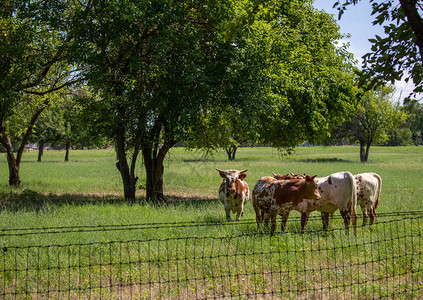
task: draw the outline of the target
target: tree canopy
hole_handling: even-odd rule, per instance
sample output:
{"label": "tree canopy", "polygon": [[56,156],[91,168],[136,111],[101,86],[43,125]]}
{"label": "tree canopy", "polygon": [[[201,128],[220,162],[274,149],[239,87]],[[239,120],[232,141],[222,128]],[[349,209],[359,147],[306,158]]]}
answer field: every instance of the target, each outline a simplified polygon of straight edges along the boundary
{"label": "tree canopy", "polygon": [[[370,40],[373,44],[371,50],[373,51],[363,56],[363,72],[361,78],[361,82],[374,81],[370,88],[379,81],[380,82],[400,80],[403,78],[408,82],[411,78],[415,86],[414,92],[419,93],[423,91],[423,19],[422,20],[423,7],[420,1],[412,0],[400,0],[398,6],[398,1],[390,0],[379,1],[373,0],[369,0],[373,9],[372,14],[374,17],[373,25],[378,26],[383,26],[385,31],[386,37],[375,36],[375,38]],[[358,4],[361,0],[343,0],[341,1],[335,1],[335,5],[339,10],[339,18],[347,10],[348,6]]]}
{"label": "tree canopy", "polygon": [[[41,78],[33,94],[41,95],[72,83],[72,70],[88,93],[78,100],[83,107],[84,118],[97,133],[113,141],[118,155],[117,168],[122,176],[125,198],[135,199],[137,176],[135,168],[138,157],[141,153],[146,172],[146,198],[157,201],[163,198],[163,184],[164,160],[170,148],[178,142],[187,142],[208,149],[225,146],[244,137],[280,148],[291,148],[306,140],[315,142],[328,135],[332,127],[343,121],[356,104],[352,58],[345,47],[336,45],[336,41],[342,37],[334,19],[329,15],[313,8],[312,1],[273,1],[269,7],[252,0],[185,1],[157,0],[146,2],[120,1],[81,1],[73,2],[57,0],[34,2],[36,10],[25,10],[25,15],[15,10],[9,19],[23,25],[29,13],[33,31],[27,33],[28,58],[41,54],[30,47],[34,43],[29,36],[41,32],[48,46],[42,54],[45,59],[29,78]],[[8,89],[17,92],[10,99],[17,101],[30,90],[22,87]],[[243,19],[248,20],[247,25],[232,34],[228,34],[232,25]],[[39,85],[45,83],[56,83],[49,89]],[[49,16],[48,9],[56,12]]]}

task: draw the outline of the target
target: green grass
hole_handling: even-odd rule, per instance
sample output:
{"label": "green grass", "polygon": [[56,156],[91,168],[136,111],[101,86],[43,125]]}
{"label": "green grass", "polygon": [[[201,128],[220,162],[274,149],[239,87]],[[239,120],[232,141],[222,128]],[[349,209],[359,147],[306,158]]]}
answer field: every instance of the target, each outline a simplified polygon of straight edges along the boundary
{"label": "green grass", "polygon": [[[174,212],[163,217],[157,208],[146,214],[144,205],[137,205],[143,201],[145,178],[142,162],[137,166],[138,184],[137,201],[129,204],[122,199],[123,191],[120,175],[115,166],[115,154],[113,150],[79,150],[71,151],[71,162],[64,162],[64,151],[46,151],[42,162],[36,162],[37,152],[25,153],[21,168],[21,186],[17,189],[8,186],[8,170],[5,154],[0,155],[0,199],[1,209],[0,227],[36,226],[40,224],[52,225],[63,222],[63,217],[69,213],[67,224],[110,224],[132,222],[153,222],[157,220],[175,222],[182,220],[194,220],[221,217],[223,221],[223,208],[218,200],[217,191],[222,180],[215,169],[249,169],[246,178],[251,190],[260,177],[277,173],[306,173],[323,177],[338,171],[349,171],[355,174],[365,172],[375,172],[381,175],[383,181],[382,194],[378,209],[378,213],[389,212],[423,210],[421,177],[423,179],[423,147],[372,147],[369,162],[364,164],[359,162],[358,147],[312,147],[308,148],[297,148],[293,156],[281,156],[277,150],[270,148],[240,148],[236,160],[232,162],[227,160],[223,151],[205,158],[202,153],[178,148],[173,148],[165,162],[165,173],[164,177],[165,193],[170,200],[188,200],[209,199],[206,205],[201,206],[200,212],[194,203],[189,214],[184,213],[185,209],[178,206],[169,209]],[[250,201],[246,206],[245,218],[254,218],[254,213]],[[79,219],[74,219],[72,215],[78,215]],[[92,210],[90,214],[82,213]],[[165,211],[170,208],[160,208]]]}
{"label": "green grass", "polygon": [[[418,298],[422,296],[423,273],[421,252],[423,225],[422,217],[404,220],[396,212],[422,211],[423,147],[372,147],[369,163],[359,163],[358,147],[313,147],[297,149],[293,156],[282,156],[272,148],[241,148],[234,162],[227,161],[223,151],[205,158],[202,153],[188,152],[181,148],[173,149],[165,163],[165,192],[170,202],[156,205],[144,202],[142,189],[138,190],[137,201],[124,201],[120,177],[115,165],[115,153],[111,150],[72,150],[70,162],[64,163],[64,152],[47,150],[41,163],[36,162],[36,153],[26,153],[21,168],[22,186],[18,189],[7,187],[8,175],[5,155],[0,155],[0,248],[0,295],[21,298],[145,298],[183,298],[222,297],[249,298],[262,293],[263,297],[304,298],[371,298],[376,297]],[[318,212],[313,213],[306,233],[301,235],[298,212],[292,212],[286,233],[273,236],[257,234],[251,201],[247,203],[243,222],[225,222],[223,206],[218,199],[217,190],[222,180],[215,169],[249,169],[246,179],[251,189],[259,178],[272,173],[306,173],[321,176],[347,170],[353,173],[376,172],[383,178],[382,194],[377,213],[392,215],[377,218],[378,224],[357,229],[356,234],[346,235],[338,211],[330,225],[331,230],[323,232]],[[136,167],[140,185],[144,185],[145,177],[141,163]]]}

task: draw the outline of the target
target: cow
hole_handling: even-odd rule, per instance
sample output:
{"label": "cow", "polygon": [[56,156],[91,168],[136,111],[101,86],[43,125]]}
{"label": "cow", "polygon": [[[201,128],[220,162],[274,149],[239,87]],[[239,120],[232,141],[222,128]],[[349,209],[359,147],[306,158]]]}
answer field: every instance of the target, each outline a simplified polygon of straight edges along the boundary
{"label": "cow", "polygon": [[363,214],[363,226],[367,224],[367,219],[370,214],[370,225],[374,224],[376,213],[375,211],[378,205],[380,195],[382,186],[382,179],[378,174],[374,173],[364,173],[360,174],[354,175],[356,181],[357,189],[357,202],[360,206]]}
{"label": "cow", "polygon": [[271,173],[273,174],[275,179],[280,180],[298,179],[304,179],[306,175],[307,174],[296,174],[290,173],[283,175],[277,174],[273,172]]}
{"label": "cow", "polygon": [[244,174],[248,169],[240,171],[236,170],[224,170],[216,169],[219,173],[223,180],[219,190],[219,196],[220,200],[224,205],[227,220],[231,222],[231,210],[233,213],[237,213],[236,219],[238,222],[244,213],[244,205],[248,200],[250,195],[249,186],[245,180],[246,174]]}
{"label": "cow", "polygon": [[286,226],[287,220],[291,211],[305,198],[317,200],[321,197],[320,196],[317,189],[317,185],[315,181],[316,175],[312,177],[308,175],[303,179],[299,179],[279,180],[272,177],[261,177],[255,185],[252,193],[253,205],[256,215],[256,220],[259,231],[264,220],[266,226],[270,217],[271,221],[271,228],[270,233],[272,236],[276,228],[276,217],[279,213],[282,216],[281,229],[284,233]]}
{"label": "cow", "polygon": [[321,212],[323,225],[323,229],[327,230],[329,222],[329,215],[333,215],[336,210],[339,209],[342,217],[343,217],[346,230],[348,231],[351,218],[354,228],[357,224],[357,216],[356,209],[357,203],[356,182],[354,176],[349,172],[338,172],[325,177],[319,178],[316,179],[320,196],[320,200],[306,199],[297,205],[295,209],[301,213],[301,224],[302,230],[305,230],[307,225],[308,219],[311,212],[316,210]]}

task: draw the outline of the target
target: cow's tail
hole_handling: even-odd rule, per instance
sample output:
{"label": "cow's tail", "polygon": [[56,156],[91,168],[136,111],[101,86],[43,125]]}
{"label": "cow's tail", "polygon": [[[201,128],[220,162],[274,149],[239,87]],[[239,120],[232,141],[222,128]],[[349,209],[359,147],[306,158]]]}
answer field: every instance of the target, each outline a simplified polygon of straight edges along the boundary
{"label": "cow's tail", "polygon": [[353,226],[356,227],[357,223],[357,214],[356,210],[357,206],[357,187],[355,178],[350,172],[346,172],[347,175],[349,179],[351,190],[350,205],[349,209],[352,220]]}
{"label": "cow's tail", "polygon": [[381,177],[377,174],[376,173],[372,173],[372,175],[378,180],[378,184],[377,195],[375,202],[374,209],[375,211],[378,205],[380,195],[382,186],[382,181]]}

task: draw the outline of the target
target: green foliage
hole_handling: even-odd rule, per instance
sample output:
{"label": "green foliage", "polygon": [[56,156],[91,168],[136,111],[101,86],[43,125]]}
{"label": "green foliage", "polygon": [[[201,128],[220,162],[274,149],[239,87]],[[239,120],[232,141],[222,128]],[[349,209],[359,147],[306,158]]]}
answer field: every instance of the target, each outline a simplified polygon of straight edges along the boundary
{"label": "green foliage", "polygon": [[353,144],[358,142],[364,144],[373,144],[382,143],[388,140],[388,133],[397,128],[399,124],[402,124],[406,121],[407,115],[401,108],[398,103],[396,104],[391,102],[392,96],[394,92],[393,86],[386,86],[384,87],[379,87],[375,90],[366,92],[362,95],[356,112],[351,116],[351,120],[346,122],[334,130],[332,139],[336,142],[340,139],[346,139]]}
{"label": "green foliage", "polygon": [[[268,4],[264,10],[256,12],[254,19],[247,32],[238,34],[234,39],[237,49],[237,56],[231,66],[232,79],[226,95],[228,103],[239,106],[243,113],[242,115],[258,135],[261,142],[281,148],[293,147],[306,140],[313,142],[325,136],[334,123],[341,122],[353,106],[354,92],[352,70],[352,55],[347,52],[345,47],[336,47],[335,42],[342,37],[339,33],[339,28],[329,14],[317,11],[306,1],[288,1],[290,2]],[[238,12],[241,16],[249,13],[240,7]]]}
{"label": "green foliage", "polygon": [[389,137],[388,141],[385,144],[389,146],[408,146],[413,145],[412,133],[410,129],[408,128],[394,128],[388,133]]}
{"label": "green foliage", "polygon": [[423,105],[415,100],[407,99],[404,103],[403,109],[409,116],[406,124],[410,129],[412,133],[412,138],[415,145],[422,145],[423,143]]}
{"label": "green foliage", "polygon": [[[370,89],[379,81],[384,82],[391,81],[391,83],[404,77],[407,83],[411,78],[415,86],[414,92],[418,93],[423,91],[423,67],[422,63],[423,43],[422,36],[423,22],[421,18],[422,8],[420,4],[415,1],[402,1],[398,6],[398,1],[390,0],[380,1],[370,0],[373,9],[372,14],[374,17],[373,25],[383,26],[385,31],[386,37],[375,36],[370,42],[372,42],[372,52],[364,55],[363,59],[364,70],[360,77],[361,84],[366,84],[371,80]],[[356,4],[361,0],[343,1],[336,1],[334,6],[338,6],[340,18],[349,5]],[[417,18],[413,19],[407,10],[411,10],[411,13]]]}

